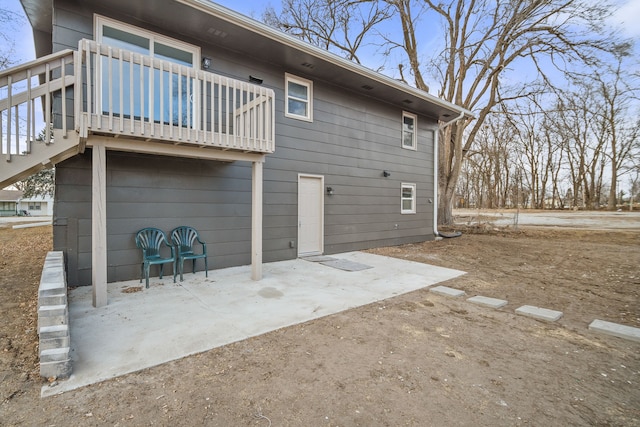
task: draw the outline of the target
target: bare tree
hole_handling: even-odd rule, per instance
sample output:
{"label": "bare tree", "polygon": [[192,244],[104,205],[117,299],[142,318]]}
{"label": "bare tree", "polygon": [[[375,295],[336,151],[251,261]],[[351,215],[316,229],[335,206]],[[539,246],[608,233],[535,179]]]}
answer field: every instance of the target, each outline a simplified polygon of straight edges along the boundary
{"label": "bare tree", "polygon": [[471,200],[476,207],[491,208],[514,207],[518,202],[516,177],[520,176],[521,165],[517,157],[518,152],[515,146],[518,140],[514,136],[520,131],[503,115],[495,115],[488,120],[477,135],[473,150],[465,155],[458,186],[457,192],[464,200],[466,204]]}
{"label": "bare tree", "polygon": [[8,9],[4,6],[0,6],[0,70],[6,69],[17,62],[14,56],[15,54],[15,43],[14,34],[21,25],[25,25],[24,20],[22,16]]}
{"label": "bare tree", "polygon": [[554,114],[554,127],[562,142],[562,149],[566,155],[566,163],[572,187],[572,207],[595,208],[600,204],[599,196],[601,192],[599,188],[602,182],[604,155],[607,141],[605,129],[597,118],[601,114],[602,104],[597,101],[597,93],[589,83],[585,82],[575,89],[570,91],[566,91],[558,98]]}
{"label": "bare tree", "polygon": [[538,132],[546,145],[545,172],[549,176],[551,187],[551,202],[545,206],[553,209],[565,207],[565,191],[560,179],[564,164],[563,140],[555,129],[549,115],[545,114],[541,127]]}
{"label": "bare tree", "polygon": [[640,119],[633,120],[631,118],[635,112],[630,111],[631,102],[638,99],[639,91],[637,84],[639,80],[637,76],[630,75],[623,70],[623,58],[628,55],[629,47],[624,47],[616,52],[617,62],[608,71],[606,75],[596,72],[594,76],[595,83],[602,105],[597,118],[600,123],[608,141],[608,154],[611,168],[610,172],[611,178],[607,210],[615,210],[618,202],[617,197],[617,185],[618,179],[630,162],[633,163],[633,156],[640,156],[637,146],[640,131],[638,127],[640,123]]}
{"label": "bare tree", "polygon": [[482,190],[486,199],[482,207],[491,208],[503,207],[513,202],[510,192],[512,185],[512,175],[515,175],[515,163],[510,154],[513,149],[513,138],[514,128],[500,116],[495,116],[485,122],[485,125],[478,134],[475,146],[479,156],[483,158],[482,165],[480,172],[484,186]]}
{"label": "bare tree", "polygon": [[[445,47],[430,68],[433,73],[440,76],[440,96],[477,113],[477,119],[473,122],[459,122],[447,128],[442,140],[439,215],[439,220],[446,223],[452,219],[450,201],[455,187],[464,153],[468,151],[487,118],[495,107],[503,102],[531,95],[537,91],[533,84],[536,79],[551,80],[545,67],[573,62],[592,64],[597,62],[595,52],[608,46],[604,39],[596,40],[593,35],[602,34],[601,22],[608,13],[606,3],[595,4],[576,0],[543,1],[519,0],[502,1],[484,0],[474,1],[456,0],[445,3],[425,0],[426,4],[441,17],[445,30]],[[537,70],[537,75],[530,76],[531,82],[523,81],[518,89],[500,81],[508,77],[514,67],[527,67]]]}
{"label": "bare tree", "polygon": [[390,17],[392,12],[391,7],[381,2],[374,0],[283,0],[282,13],[278,15],[273,8],[268,8],[263,15],[263,20],[268,24],[291,34],[314,45],[333,52],[350,60],[360,63],[358,52],[366,43],[366,39],[371,33],[376,25]]}
{"label": "bare tree", "polygon": [[549,185],[552,189],[551,194],[552,200],[557,193],[557,179],[559,170],[560,158],[557,153],[561,151],[562,139],[557,137],[557,133],[554,125],[554,110],[545,108],[543,95],[534,95],[501,105],[501,112],[513,126],[513,139],[518,142],[512,148],[517,155],[516,159],[522,179],[527,185],[531,198],[531,207],[541,209],[548,207],[557,207],[554,199],[549,206],[546,202],[549,195]]}

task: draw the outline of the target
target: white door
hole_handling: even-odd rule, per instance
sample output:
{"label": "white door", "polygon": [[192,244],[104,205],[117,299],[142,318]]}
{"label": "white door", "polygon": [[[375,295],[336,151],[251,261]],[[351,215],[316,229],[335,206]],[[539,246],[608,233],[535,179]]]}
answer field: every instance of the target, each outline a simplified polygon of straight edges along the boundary
{"label": "white door", "polygon": [[324,233],[324,200],[323,196],[324,176],[303,175],[299,175],[298,190],[298,255],[302,256],[322,254],[324,243],[323,239]]}

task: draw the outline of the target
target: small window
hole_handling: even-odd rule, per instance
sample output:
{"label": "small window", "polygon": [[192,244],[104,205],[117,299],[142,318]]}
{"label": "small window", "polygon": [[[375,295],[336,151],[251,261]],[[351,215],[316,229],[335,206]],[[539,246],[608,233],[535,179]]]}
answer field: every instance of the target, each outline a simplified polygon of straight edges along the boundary
{"label": "small window", "polygon": [[416,213],[416,184],[402,183],[401,188],[401,214],[412,214]]}
{"label": "small window", "polygon": [[311,81],[288,74],[286,74],[285,96],[286,100],[285,113],[286,117],[309,121],[313,121],[313,103],[313,87]]}
{"label": "small window", "polygon": [[403,111],[402,120],[402,148],[416,150],[417,146],[416,128],[417,116]]}

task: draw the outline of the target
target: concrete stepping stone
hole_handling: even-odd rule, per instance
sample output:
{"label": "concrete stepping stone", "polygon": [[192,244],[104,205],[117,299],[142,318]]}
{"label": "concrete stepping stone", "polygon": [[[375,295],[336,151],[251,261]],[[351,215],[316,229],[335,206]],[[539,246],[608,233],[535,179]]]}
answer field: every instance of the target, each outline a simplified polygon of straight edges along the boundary
{"label": "concrete stepping stone", "polygon": [[500,308],[506,305],[509,301],[499,299],[482,296],[478,295],[467,299],[468,302],[490,307],[491,308]]}
{"label": "concrete stepping stone", "polygon": [[549,321],[551,322],[556,321],[562,317],[563,313],[559,311],[552,310],[533,306],[525,305],[520,307],[515,310],[516,314],[518,314],[538,319],[539,320]]}
{"label": "concrete stepping stone", "polygon": [[447,296],[456,297],[460,297],[466,295],[465,291],[460,290],[452,288],[445,286],[437,286],[429,289],[431,293],[432,292]]}
{"label": "concrete stepping stone", "polygon": [[640,328],[632,327],[628,326],[596,319],[588,327],[587,329],[622,338],[640,342]]}

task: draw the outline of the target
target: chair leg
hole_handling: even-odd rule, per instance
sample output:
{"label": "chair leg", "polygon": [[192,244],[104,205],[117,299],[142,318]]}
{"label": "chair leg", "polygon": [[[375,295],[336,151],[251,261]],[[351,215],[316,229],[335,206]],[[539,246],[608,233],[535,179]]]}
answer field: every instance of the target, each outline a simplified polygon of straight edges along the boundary
{"label": "chair leg", "polygon": [[184,258],[181,258],[180,261],[179,271],[180,273],[180,280],[182,283],[183,279],[184,263]]}
{"label": "chair leg", "polygon": [[144,263],[145,262],[141,263],[140,280],[140,282],[141,284],[144,276]]}
{"label": "chair leg", "polygon": [[173,267],[173,282],[176,283],[176,265],[175,261],[172,263]]}
{"label": "chair leg", "polygon": [[205,277],[208,277],[208,265],[207,258],[205,255],[204,259],[205,267]]}
{"label": "chair leg", "polygon": [[145,264],[144,269],[145,273],[146,287],[148,290],[149,286],[149,274],[150,266],[149,264]]}
{"label": "chair leg", "polygon": [[196,271],[196,260],[195,258],[191,261],[193,261],[193,264],[192,271],[194,275]]}
{"label": "chair leg", "polygon": [[159,274],[159,279],[162,279],[163,277],[163,268],[164,264],[159,264],[160,269]]}

